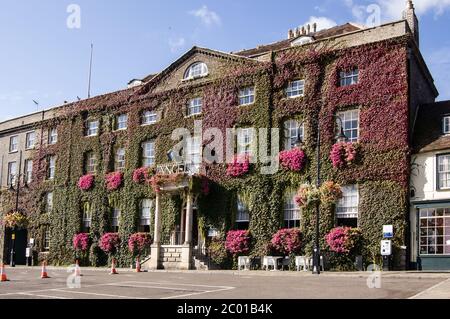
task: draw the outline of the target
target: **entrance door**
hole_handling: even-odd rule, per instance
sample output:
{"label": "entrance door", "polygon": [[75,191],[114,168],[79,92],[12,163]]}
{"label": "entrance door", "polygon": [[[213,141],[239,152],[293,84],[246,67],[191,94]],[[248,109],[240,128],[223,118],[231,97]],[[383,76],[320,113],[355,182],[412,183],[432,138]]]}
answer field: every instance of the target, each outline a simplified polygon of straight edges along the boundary
{"label": "entrance door", "polygon": [[193,209],[193,217],[192,234],[192,245],[193,247],[198,246],[198,226],[197,213],[197,209]]}
{"label": "entrance door", "polygon": [[[26,255],[27,239],[27,229],[21,230],[16,230],[15,235],[16,233],[15,242],[15,265],[26,265],[26,258],[25,253]],[[10,262],[11,248],[12,242],[11,240],[12,232],[10,229],[6,229],[5,234],[5,254],[4,258],[7,264],[11,263]]]}

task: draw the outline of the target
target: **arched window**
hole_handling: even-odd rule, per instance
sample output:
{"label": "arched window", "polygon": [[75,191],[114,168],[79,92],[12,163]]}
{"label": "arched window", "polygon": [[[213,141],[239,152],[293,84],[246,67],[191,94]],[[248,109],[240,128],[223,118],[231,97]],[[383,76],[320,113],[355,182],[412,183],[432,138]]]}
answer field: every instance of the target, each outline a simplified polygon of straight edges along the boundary
{"label": "arched window", "polygon": [[184,75],[184,79],[192,79],[205,76],[208,74],[208,69],[206,64],[202,62],[197,62],[189,66]]}

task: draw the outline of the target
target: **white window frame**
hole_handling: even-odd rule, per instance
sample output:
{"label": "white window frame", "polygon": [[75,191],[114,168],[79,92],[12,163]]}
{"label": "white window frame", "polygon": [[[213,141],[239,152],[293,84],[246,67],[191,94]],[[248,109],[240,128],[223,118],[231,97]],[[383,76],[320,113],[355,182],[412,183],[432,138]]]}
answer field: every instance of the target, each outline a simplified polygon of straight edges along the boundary
{"label": "white window frame", "polygon": [[150,167],[155,165],[156,161],[156,156],[155,141],[151,140],[146,141],[141,144],[142,149],[142,166],[145,167]]}
{"label": "white window frame", "polygon": [[242,199],[242,198],[239,194],[237,197],[237,201],[236,218],[235,222],[238,223],[249,222],[250,220],[250,218],[249,209]]}
{"label": "white window frame", "polygon": [[354,69],[347,71],[340,71],[339,76],[339,83],[341,87],[343,87],[353,85],[358,83],[359,81],[359,70],[358,68],[354,68]]}
{"label": "white window frame", "polygon": [[28,184],[32,182],[33,166],[33,160],[31,159],[26,159],[24,165],[24,182]]}
{"label": "white window frame", "polygon": [[18,151],[18,146],[19,136],[17,135],[15,135],[10,137],[9,149],[9,153],[14,153]]}
{"label": "white window frame", "polygon": [[[419,243],[418,241],[419,249],[419,256],[450,256],[450,243],[448,243],[450,236],[450,213],[450,207],[434,207],[432,208],[423,208],[419,210],[418,220],[419,226]],[[442,253],[438,253],[438,247],[442,247]],[[430,251],[430,248],[435,251]],[[426,252],[423,251],[425,247]]]}
{"label": "white window frame", "polygon": [[56,156],[54,155],[48,157],[48,178],[49,180],[53,180],[55,178],[56,168]]}
{"label": "white window frame", "polygon": [[51,213],[53,211],[54,205],[54,196],[53,192],[48,192],[47,194],[46,192],[45,203],[46,213]]}
{"label": "white window frame", "polygon": [[[338,113],[337,115],[341,118],[343,127],[343,131],[346,137],[348,142],[357,142],[359,141],[360,131],[360,110],[358,109],[350,109],[352,110],[343,111]],[[347,123],[350,123],[356,120],[357,122],[357,127],[349,126],[347,126]],[[337,119],[336,118],[336,123],[339,130],[340,132],[341,128],[341,121]],[[356,137],[351,135],[355,130],[356,132]]]}
{"label": "white window frame", "polygon": [[294,148],[295,146],[294,144],[298,137],[300,137],[301,141],[304,142],[305,136],[305,127],[304,122],[300,122],[294,119],[289,119],[284,122],[285,136],[284,135],[285,143],[284,142],[285,150],[290,150]]}
{"label": "white window frame", "polygon": [[[300,227],[301,217],[301,213],[302,213],[301,209],[295,200],[296,194],[295,192],[290,192],[285,195],[284,200],[283,210],[284,222],[288,224],[287,228],[296,228],[296,226],[295,225],[298,220],[298,226],[297,228]],[[293,227],[291,227],[291,222],[293,225]]]}
{"label": "white window frame", "polygon": [[57,128],[54,127],[49,129],[48,139],[48,143],[49,145],[53,145],[57,143],[58,139],[58,135]]}
{"label": "white window frame", "polygon": [[7,185],[10,186],[16,184],[17,172],[17,162],[15,161],[13,161],[8,163],[8,168]]}
{"label": "white window frame", "polygon": [[44,251],[48,251],[50,250],[51,232],[49,227],[48,225],[45,229],[44,233],[43,246]]}
{"label": "white window frame", "polygon": [[140,226],[150,226],[151,220],[151,212],[153,205],[153,200],[151,199],[142,199],[140,205]]}
{"label": "white window frame", "polygon": [[112,226],[114,231],[115,231],[117,227],[117,233],[120,227],[121,209],[120,209],[116,207],[114,209],[113,207],[112,215],[111,226]]}
{"label": "white window frame", "polygon": [[305,80],[293,80],[295,81],[290,81],[287,86],[285,91],[286,93],[286,97],[289,98],[294,98],[303,97],[305,92]]}
{"label": "white window frame", "polygon": [[118,148],[115,153],[115,171],[121,171],[125,170],[126,160],[126,152],[125,148],[121,147],[122,148]]}
{"label": "white window frame", "polygon": [[[25,149],[28,150],[34,149],[36,144],[36,135],[35,131],[31,131],[26,133],[26,138]],[[34,138],[30,139],[31,135]]]}
{"label": "white window frame", "polygon": [[127,129],[128,121],[128,114],[124,113],[116,116],[116,126],[115,130],[118,131],[125,130]]}
{"label": "white window frame", "polygon": [[92,223],[92,209],[90,206],[89,209],[84,209],[83,214],[82,222],[83,224],[83,228],[89,231],[91,231],[90,230]]}
{"label": "white window frame", "polygon": [[450,116],[445,116],[444,118],[443,116],[442,124],[442,128],[443,134],[450,134]]}
{"label": "white window frame", "polygon": [[188,170],[191,174],[199,173],[200,169],[200,165],[202,164],[202,136],[193,136],[188,138],[187,137],[186,150],[186,155],[185,159]]}
{"label": "white window frame", "polygon": [[92,151],[88,152],[87,151],[85,158],[85,170],[86,174],[95,174],[97,169],[97,158],[96,154]]}
{"label": "white window frame", "polygon": [[435,156],[437,157],[437,159],[436,164],[437,162],[437,169],[436,167],[437,175],[437,189],[440,190],[449,190],[450,188],[450,154],[439,154]]}
{"label": "white window frame", "polygon": [[88,137],[97,136],[99,132],[100,121],[99,120],[91,119],[86,121],[86,132],[85,136]]}
{"label": "white window frame", "polygon": [[192,116],[199,115],[202,113],[202,109],[203,99],[202,97],[197,97],[190,100],[187,106],[187,110],[186,115],[188,117]]}
{"label": "white window frame", "polygon": [[195,62],[189,66],[184,75],[184,80],[189,80],[204,77],[208,75],[208,69],[207,65],[203,62]]}
{"label": "white window frame", "polygon": [[156,111],[147,111],[149,110],[142,112],[142,126],[155,124],[158,122],[158,112]]}
{"label": "white window frame", "polygon": [[[336,207],[336,219],[348,219],[359,218],[359,188],[357,184],[352,185],[341,186],[341,188],[343,195],[341,199],[337,202]],[[354,205],[356,201],[356,207]]]}
{"label": "white window frame", "polygon": [[255,130],[252,128],[238,128],[237,131],[237,155],[240,156],[247,156],[252,157],[254,152],[255,135],[256,137]]}
{"label": "white window frame", "polygon": [[251,87],[246,87],[239,90],[238,98],[239,100],[239,106],[248,105],[254,104],[255,100],[255,87],[253,86],[249,86]]}

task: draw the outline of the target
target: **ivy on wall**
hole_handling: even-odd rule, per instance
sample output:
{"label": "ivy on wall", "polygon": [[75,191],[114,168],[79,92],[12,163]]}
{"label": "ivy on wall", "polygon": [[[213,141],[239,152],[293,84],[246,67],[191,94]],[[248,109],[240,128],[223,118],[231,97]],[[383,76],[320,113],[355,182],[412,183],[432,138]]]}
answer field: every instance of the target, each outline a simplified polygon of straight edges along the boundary
{"label": "ivy on wall", "polygon": [[[48,225],[51,231],[51,246],[46,258],[53,264],[73,263],[74,253],[71,244],[72,236],[82,230],[82,219],[85,203],[89,203],[93,213],[90,234],[93,243],[88,257],[92,265],[104,265],[108,259],[98,248],[96,243],[103,233],[110,231],[113,206],[122,210],[119,231],[122,243],[116,257],[120,266],[132,264],[132,258],[126,246],[127,239],[138,228],[140,200],[155,197],[150,185],[133,183],[133,171],[141,166],[142,142],[153,139],[156,144],[156,163],[166,163],[166,152],[176,143],[170,138],[173,128],[183,127],[193,131],[195,119],[203,119],[203,129],[216,127],[222,130],[233,127],[282,128],[285,120],[293,118],[305,124],[305,139],[303,147],[307,160],[305,167],[301,172],[280,171],[273,175],[260,175],[259,169],[263,163],[252,164],[251,174],[238,178],[226,176],[226,166],[222,164],[206,165],[210,188],[209,195],[199,197],[199,222],[203,234],[208,226],[224,231],[234,227],[237,194],[243,194],[249,206],[253,253],[261,251],[283,223],[283,197],[287,190],[296,188],[303,183],[316,181],[316,139],[319,117],[322,136],[321,173],[323,180],[331,179],[341,184],[359,184],[360,196],[359,223],[368,248],[363,253],[366,260],[373,259],[374,248],[378,243],[382,224],[392,222],[396,230],[395,245],[405,244],[405,219],[409,160],[408,132],[407,37],[348,49],[338,49],[328,46],[319,49],[312,46],[297,47],[273,54],[273,62],[259,63],[223,63],[221,74],[209,82],[155,93],[147,86],[125,90],[75,103],[64,108],[58,118],[43,124],[43,130],[58,125],[58,145],[40,147],[36,152],[34,163],[35,178],[20,206],[31,216],[30,235],[42,243],[42,228]],[[329,115],[349,108],[358,108],[360,112],[360,144],[358,164],[334,170],[328,156],[334,142],[334,120]],[[183,200],[182,196],[164,196],[162,206],[162,235],[169,236],[179,221]],[[123,185],[117,191],[107,191],[103,177],[114,169],[114,152],[119,147],[126,147],[126,162]],[[90,191],[81,191],[77,185],[80,176],[84,175],[83,163],[86,152],[93,152],[97,158],[95,185]],[[314,236],[315,211],[305,209],[302,213],[303,253],[311,253]],[[324,235],[335,226],[334,207],[321,207],[321,247],[325,247]],[[338,75],[340,70],[358,66],[360,80],[358,84],[347,87],[338,87]],[[284,89],[287,82],[296,79],[305,79],[305,97],[286,100]],[[238,106],[237,91],[244,86],[256,86],[255,104]],[[203,96],[202,116],[186,117],[183,113],[188,100],[197,96]],[[163,116],[157,124],[145,126],[139,125],[143,110],[156,110]],[[46,158],[52,154],[57,154],[56,180],[45,182]],[[100,120],[99,136],[84,137],[86,119]],[[128,128],[123,131],[114,131],[114,117],[123,113],[128,113]],[[45,194],[54,191],[54,206],[52,212],[44,213]]]}

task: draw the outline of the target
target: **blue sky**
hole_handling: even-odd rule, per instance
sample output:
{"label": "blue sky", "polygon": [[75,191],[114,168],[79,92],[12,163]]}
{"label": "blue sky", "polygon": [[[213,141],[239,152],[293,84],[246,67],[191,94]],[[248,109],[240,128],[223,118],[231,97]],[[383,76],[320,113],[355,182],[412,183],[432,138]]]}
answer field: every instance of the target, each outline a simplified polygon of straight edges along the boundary
{"label": "blue sky", "polygon": [[[399,19],[406,0],[321,0],[313,1],[297,0],[275,1],[247,0],[206,0],[196,1],[154,0],[150,1],[138,0],[54,0],[28,1],[3,1],[0,5],[0,38],[2,42],[0,53],[0,121],[38,110],[32,100],[39,101],[39,109],[45,109],[62,104],[64,100],[75,101],[77,96],[83,98],[87,97],[87,85],[90,43],[94,42],[94,59],[92,83],[92,96],[125,88],[128,81],[133,78],[140,78],[163,69],[194,45],[225,51],[235,51],[286,38],[287,30],[316,20],[321,28],[350,21],[365,24],[370,14],[366,10],[371,3],[379,6],[382,22]],[[414,0],[421,24],[421,49],[434,77],[440,93],[439,100],[450,99],[450,0]],[[69,17],[74,17],[74,11],[67,9],[72,3],[80,8],[80,28],[68,28],[67,21]]]}

